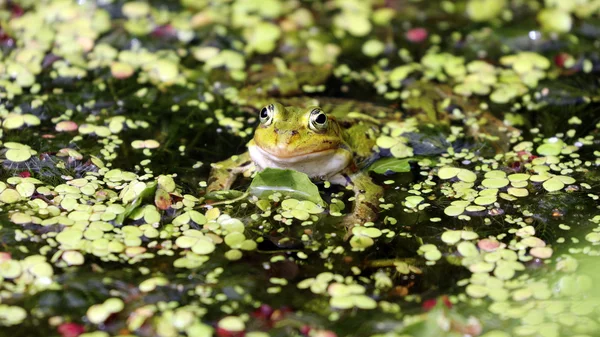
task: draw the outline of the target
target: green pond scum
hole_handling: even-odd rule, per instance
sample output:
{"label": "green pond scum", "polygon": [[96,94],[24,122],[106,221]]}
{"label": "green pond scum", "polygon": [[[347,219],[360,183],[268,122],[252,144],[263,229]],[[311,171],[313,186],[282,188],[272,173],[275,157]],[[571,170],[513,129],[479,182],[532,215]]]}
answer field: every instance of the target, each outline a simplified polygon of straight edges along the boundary
{"label": "green pond scum", "polygon": [[[600,247],[600,0],[563,0],[175,0],[171,1],[73,0],[0,0],[0,336],[120,337],[133,336],[302,337],[421,337],[447,336],[520,337],[600,336],[600,274],[598,268]],[[234,171],[238,177],[215,189],[210,173],[253,164],[246,153],[256,128],[271,122],[261,109],[277,103],[300,110],[320,106],[307,120],[313,133],[324,130],[327,115],[350,135],[338,149],[352,150],[350,165],[362,178],[342,185],[331,176],[318,177],[275,167]],[[368,205],[369,217],[347,219]],[[294,127],[307,127],[302,115],[294,115]],[[322,146],[303,133],[313,153]],[[320,158],[319,165],[337,165],[333,158]]]}

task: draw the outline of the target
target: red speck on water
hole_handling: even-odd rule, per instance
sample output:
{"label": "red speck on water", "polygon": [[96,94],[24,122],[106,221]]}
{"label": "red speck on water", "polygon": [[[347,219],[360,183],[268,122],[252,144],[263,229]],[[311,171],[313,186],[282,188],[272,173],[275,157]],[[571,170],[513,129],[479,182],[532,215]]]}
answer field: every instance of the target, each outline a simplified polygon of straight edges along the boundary
{"label": "red speck on water", "polygon": [[85,331],[84,326],[76,323],[64,323],[57,327],[57,329],[58,333],[63,337],[77,337],[82,334]]}
{"label": "red speck on water", "polygon": [[417,27],[419,28],[414,28],[407,31],[405,35],[407,39],[411,42],[418,43],[423,42],[428,36],[428,32],[425,28]]}
{"label": "red speck on water", "polygon": [[432,309],[437,304],[439,299],[441,299],[446,307],[451,308],[453,304],[449,301],[448,296],[445,295],[438,298],[435,298],[429,299],[423,302],[422,307],[425,311],[428,311]]}

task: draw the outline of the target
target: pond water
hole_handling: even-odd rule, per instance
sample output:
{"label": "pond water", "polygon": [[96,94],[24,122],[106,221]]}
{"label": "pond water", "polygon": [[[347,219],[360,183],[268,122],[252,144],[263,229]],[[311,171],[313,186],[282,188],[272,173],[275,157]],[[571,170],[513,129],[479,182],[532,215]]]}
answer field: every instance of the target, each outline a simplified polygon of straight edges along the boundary
{"label": "pond water", "polygon": [[[595,267],[600,250],[600,141],[600,81],[600,2],[593,0],[566,1],[502,0],[429,1],[340,0],[320,1],[246,0],[114,1],[21,0],[0,2],[0,217],[0,335],[83,337],[128,336],[310,336],[327,337],[340,336],[599,336],[600,325],[599,273]],[[301,109],[316,105],[345,131],[342,148],[354,150],[352,170],[370,187],[341,186],[287,170],[245,170],[228,189],[208,189],[222,163],[241,162],[256,128],[268,126],[258,111],[275,102]],[[313,152],[321,145],[314,130],[299,141]],[[349,218],[361,205],[370,207],[366,217]],[[303,118],[286,120],[299,130],[308,129]],[[371,192],[372,182],[383,189],[382,196]]]}

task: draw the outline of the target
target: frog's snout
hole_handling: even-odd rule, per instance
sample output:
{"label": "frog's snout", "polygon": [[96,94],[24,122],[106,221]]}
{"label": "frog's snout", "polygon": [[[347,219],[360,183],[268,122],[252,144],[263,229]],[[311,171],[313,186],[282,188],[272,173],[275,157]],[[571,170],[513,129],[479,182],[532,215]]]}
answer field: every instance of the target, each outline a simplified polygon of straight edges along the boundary
{"label": "frog's snout", "polygon": [[276,139],[276,143],[278,148],[283,149],[287,148],[293,141],[295,136],[299,134],[300,133],[296,130],[287,130],[275,129]]}

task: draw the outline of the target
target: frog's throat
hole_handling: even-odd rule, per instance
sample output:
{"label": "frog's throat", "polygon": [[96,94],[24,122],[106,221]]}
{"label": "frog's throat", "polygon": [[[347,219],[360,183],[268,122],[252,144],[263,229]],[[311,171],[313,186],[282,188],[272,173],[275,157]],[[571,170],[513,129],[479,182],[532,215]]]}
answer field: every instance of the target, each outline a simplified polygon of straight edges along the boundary
{"label": "frog's throat", "polygon": [[289,157],[280,157],[270,153],[255,145],[248,145],[249,154],[252,160],[260,170],[267,168],[291,169],[305,173],[311,178],[326,179],[331,177],[348,167],[352,160],[352,155],[348,150],[341,148],[326,150],[312,153]]}

